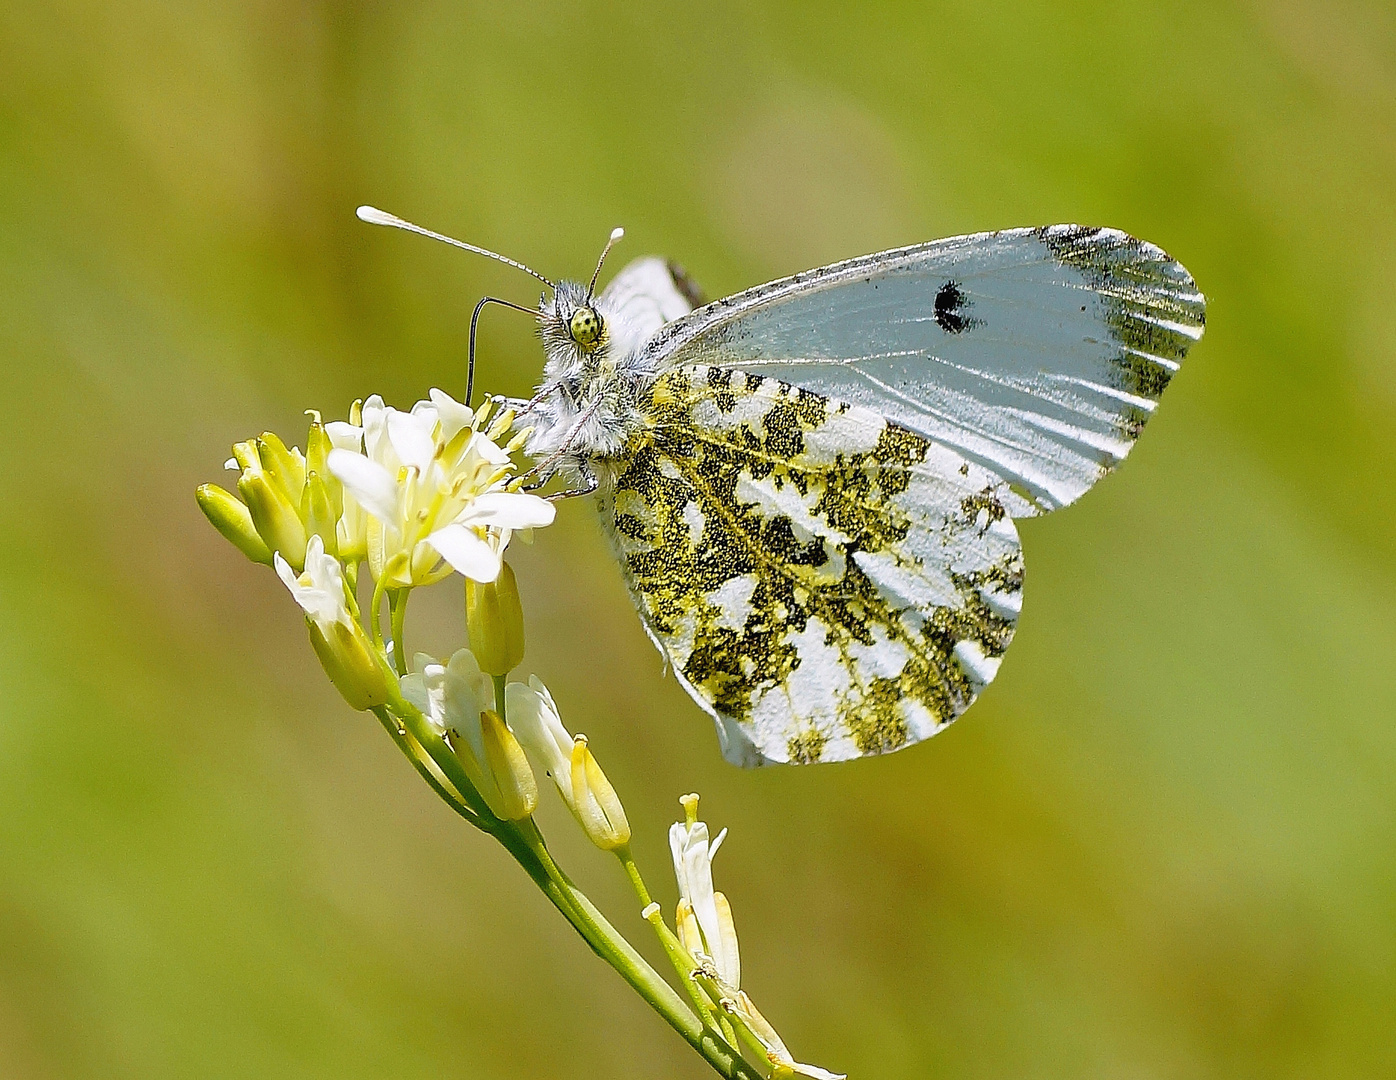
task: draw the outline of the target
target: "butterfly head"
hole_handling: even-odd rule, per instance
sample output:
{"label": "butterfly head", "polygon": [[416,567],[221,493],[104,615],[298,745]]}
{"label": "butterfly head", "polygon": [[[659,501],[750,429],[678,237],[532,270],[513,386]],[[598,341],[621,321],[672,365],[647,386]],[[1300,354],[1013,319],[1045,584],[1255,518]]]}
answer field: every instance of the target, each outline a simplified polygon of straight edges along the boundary
{"label": "butterfly head", "polygon": [[546,351],[550,357],[563,357],[584,363],[605,352],[608,339],[608,320],[602,306],[590,295],[586,284],[560,280],[551,298],[543,301],[539,309],[539,324]]}
{"label": "butterfly head", "polygon": [[589,350],[599,342],[604,333],[604,322],[593,306],[585,305],[576,309],[569,318],[567,324],[569,335],[579,348]]}
{"label": "butterfly head", "polygon": [[617,227],[611,233],[598,261],[590,283],[585,288],[578,283],[564,281],[557,284],[551,305],[544,303],[539,311],[545,344],[561,345],[582,360],[604,351],[607,339],[607,322],[595,301],[595,287],[603,263],[612,246],[625,235],[623,229]]}

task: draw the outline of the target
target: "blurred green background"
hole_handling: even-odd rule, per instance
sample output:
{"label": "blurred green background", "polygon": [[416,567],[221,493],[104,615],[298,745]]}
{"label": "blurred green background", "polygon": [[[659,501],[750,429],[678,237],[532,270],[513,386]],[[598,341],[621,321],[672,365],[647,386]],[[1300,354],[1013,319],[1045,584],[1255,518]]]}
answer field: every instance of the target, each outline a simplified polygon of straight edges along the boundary
{"label": "blurred green background", "polygon": [[[194,485],[220,476],[229,443],[267,427],[303,442],[305,407],[341,416],[352,398],[376,391],[405,407],[433,385],[461,391],[468,312],[485,290],[531,303],[532,283],[503,267],[354,220],[367,201],[527,261],[548,275],[584,275],[613,224],[629,231],[618,257],[669,253],[715,296],[825,261],[942,235],[1057,220],[1113,224],[1159,243],[1187,264],[1210,297],[1209,328],[1127,467],[1072,509],[1024,524],[1030,600],[1001,676],[969,716],[933,742],[869,763],[749,774],[723,764],[711,729],[644,640],[589,506],[578,501],[516,557],[530,619],[530,660],[623,792],[652,887],[673,904],[664,833],[682,791],[700,790],[709,822],[733,827],[717,868],[743,936],[744,983],[799,1056],[862,1078],[1364,1077],[1390,1073],[1396,1057],[1396,23],[1391,4],[1354,2],[888,5],[40,2],[0,4],[0,362],[8,411],[0,456],[0,1076],[21,1078],[704,1076],[707,1068],[582,945],[503,854],[437,803],[372,721],[348,711],[323,678],[282,585],[220,541],[194,508]],[[617,873],[550,804],[544,823],[562,859],[625,930],[646,939]],[[521,394],[541,363],[526,320],[496,311],[482,328],[483,387]],[[462,634],[456,586],[416,604],[416,647],[449,648]]]}

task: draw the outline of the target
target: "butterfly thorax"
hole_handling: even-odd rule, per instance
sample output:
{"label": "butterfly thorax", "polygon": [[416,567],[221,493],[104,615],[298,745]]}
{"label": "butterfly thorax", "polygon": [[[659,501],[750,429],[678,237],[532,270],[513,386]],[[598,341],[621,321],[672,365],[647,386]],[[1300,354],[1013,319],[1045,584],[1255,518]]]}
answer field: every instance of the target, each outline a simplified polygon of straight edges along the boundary
{"label": "butterfly thorax", "polygon": [[538,462],[550,462],[545,471],[574,477],[588,474],[587,463],[618,456],[645,425],[641,405],[655,374],[641,364],[643,337],[605,296],[592,298],[583,284],[560,281],[551,302],[540,303],[539,325],[546,361],[537,401],[526,422],[533,427],[525,451]]}

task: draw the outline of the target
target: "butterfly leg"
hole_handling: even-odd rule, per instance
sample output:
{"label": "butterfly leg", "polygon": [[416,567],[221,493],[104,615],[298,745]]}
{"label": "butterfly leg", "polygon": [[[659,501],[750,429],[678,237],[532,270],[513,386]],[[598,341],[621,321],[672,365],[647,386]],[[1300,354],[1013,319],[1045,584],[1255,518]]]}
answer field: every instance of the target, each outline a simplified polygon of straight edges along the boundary
{"label": "butterfly leg", "polygon": [[534,477],[541,477],[530,487],[526,486],[524,490],[532,490],[546,482],[552,475],[551,466],[568,451],[585,425],[599,409],[603,399],[599,397],[582,414],[574,424],[560,446],[544,460],[536,465],[523,475],[521,479],[528,480]]}
{"label": "butterfly leg", "polygon": [[[580,469],[584,486],[543,496],[550,501],[559,501],[565,499],[589,495],[596,491],[599,486],[599,480],[591,470],[582,465]],[[531,490],[529,487],[523,490]]]}
{"label": "butterfly leg", "polygon": [[541,388],[533,398],[525,400],[500,396],[494,396],[491,400],[515,411],[516,415],[516,421],[521,420],[559,388],[559,383],[550,383]]}

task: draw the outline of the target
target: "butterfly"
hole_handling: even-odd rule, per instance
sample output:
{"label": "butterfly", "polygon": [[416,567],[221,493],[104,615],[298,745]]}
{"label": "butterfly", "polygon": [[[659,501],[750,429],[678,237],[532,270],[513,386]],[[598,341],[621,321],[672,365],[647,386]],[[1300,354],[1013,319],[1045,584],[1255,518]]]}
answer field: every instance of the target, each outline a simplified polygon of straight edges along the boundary
{"label": "butterfly", "polygon": [[[655,257],[631,262],[603,289],[561,280],[534,311],[547,359],[539,392],[516,406],[540,478],[565,477],[591,493],[644,627],[686,691],[714,719],[725,758],[742,766],[837,761],[896,750],[936,734],[965,711],[996,675],[1021,611],[1024,564],[1015,521],[1067,506],[1124,460],[1205,323],[1205,299],[1184,267],[1157,247],[1116,229],[1060,225],[960,236],[860,257],[794,275],[706,304],[677,265]],[[373,210],[378,222],[425,231]]]}

